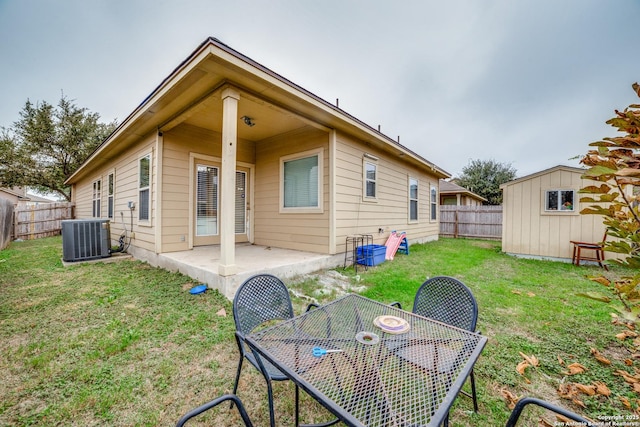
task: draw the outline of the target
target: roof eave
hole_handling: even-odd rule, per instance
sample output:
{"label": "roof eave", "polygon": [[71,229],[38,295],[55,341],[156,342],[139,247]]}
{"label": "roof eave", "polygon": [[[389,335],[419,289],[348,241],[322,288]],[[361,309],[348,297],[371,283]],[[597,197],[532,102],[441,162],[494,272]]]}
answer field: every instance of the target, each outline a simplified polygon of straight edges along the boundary
{"label": "roof eave", "polygon": [[328,102],[228,46],[217,39],[210,37],[203,42],[158,85],[123,121],[96,149],[64,183],[68,185],[73,183],[85,173],[85,167],[120,138],[149,111],[150,107],[163,97],[180,78],[194,68],[210,54],[219,54],[223,52],[230,56],[227,61],[238,60],[245,64],[254,75],[261,79],[279,83],[279,89],[287,91],[296,98],[307,103],[313,108],[318,109],[330,115],[342,124],[337,124],[357,134],[364,140],[374,140],[397,151],[398,156],[407,156],[416,163],[428,169],[439,178],[450,178],[451,174],[403,145],[387,136],[336,106]]}

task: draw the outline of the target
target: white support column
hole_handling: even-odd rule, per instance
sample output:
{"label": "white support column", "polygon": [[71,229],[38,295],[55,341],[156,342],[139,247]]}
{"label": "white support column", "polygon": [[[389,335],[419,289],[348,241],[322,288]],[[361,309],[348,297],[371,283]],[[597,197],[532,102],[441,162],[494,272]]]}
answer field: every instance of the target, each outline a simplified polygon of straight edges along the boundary
{"label": "white support column", "polygon": [[222,133],[222,152],[219,213],[220,213],[220,246],[221,260],[218,273],[222,276],[230,276],[236,274],[237,268],[235,261],[235,184],[237,141],[238,105],[240,93],[232,88],[227,88],[222,91],[223,110]]}

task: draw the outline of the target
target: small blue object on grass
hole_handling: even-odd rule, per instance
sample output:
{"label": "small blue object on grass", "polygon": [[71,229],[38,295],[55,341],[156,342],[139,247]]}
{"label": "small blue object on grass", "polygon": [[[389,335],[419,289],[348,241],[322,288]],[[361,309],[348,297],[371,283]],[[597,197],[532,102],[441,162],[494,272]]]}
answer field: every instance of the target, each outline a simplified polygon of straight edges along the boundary
{"label": "small blue object on grass", "polygon": [[205,284],[201,284],[190,289],[189,293],[196,295],[194,294],[199,294],[204,293],[207,289],[207,285]]}

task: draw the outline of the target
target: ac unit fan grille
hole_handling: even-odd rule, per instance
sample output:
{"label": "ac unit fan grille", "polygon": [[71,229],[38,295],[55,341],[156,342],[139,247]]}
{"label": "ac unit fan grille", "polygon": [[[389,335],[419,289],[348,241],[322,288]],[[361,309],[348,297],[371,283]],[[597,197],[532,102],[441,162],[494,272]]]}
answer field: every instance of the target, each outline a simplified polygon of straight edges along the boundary
{"label": "ac unit fan grille", "polygon": [[74,261],[101,258],[110,256],[110,229],[108,220],[67,220],[62,222],[63,252],[63,261]]}

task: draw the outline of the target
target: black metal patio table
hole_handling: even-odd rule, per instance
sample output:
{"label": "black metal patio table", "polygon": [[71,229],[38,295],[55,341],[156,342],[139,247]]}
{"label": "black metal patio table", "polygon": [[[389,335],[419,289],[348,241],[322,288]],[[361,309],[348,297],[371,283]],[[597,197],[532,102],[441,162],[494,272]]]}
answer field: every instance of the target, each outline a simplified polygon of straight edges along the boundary
{"label": "black metal patio table", "polygon": [[[349,426],[437,426],[445,419],[451,406],[487,341],[486,337],[423,317],[353,294],[349,294],[327,304],[281,323],[250,334],[245,338],[252,350],[273,364],[321,404]],[[385,329],[380,328],[380,315],[403,319],[406,331]],[[314,355],[314,346],[326,350],[340,350],[320,355]]]}

